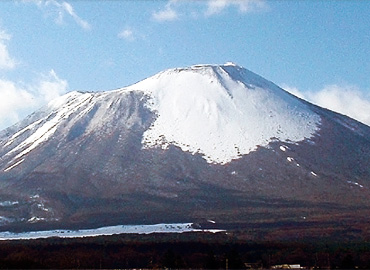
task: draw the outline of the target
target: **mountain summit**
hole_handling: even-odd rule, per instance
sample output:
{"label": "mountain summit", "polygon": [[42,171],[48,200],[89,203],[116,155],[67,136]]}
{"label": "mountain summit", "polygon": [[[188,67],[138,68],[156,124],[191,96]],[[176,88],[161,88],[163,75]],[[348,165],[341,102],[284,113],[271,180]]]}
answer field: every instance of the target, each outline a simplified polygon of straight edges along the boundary
{"label": "mountain summit", "polygon": [[238,65],[229,63],[224,65],[201,65],[166,70],[128,87],[112,91],[91,93],[72,92],[55,100],[17,124],[0,132],[0,224],[3,228],[28,227],[92,226],[165,222],[190,222],[211,219],[221,223],[237,223],[291,220],[303,222],[301,216],[328,221],[340,213],[348,219],[368,209],[370,196],[370,128],[350,118],[313,105],[290,94],[274,84]]}
{"label": "mountain summit", "polygon": [[259,146],[266,146],[274,139],[297,142],[311,137],[318,129],[320,118],[317,114],[310,110],[307,105],[266,80],[247,70],[238,66],[228,64],[223,66],[199,65],[188,68],[168,70],[129,87],[130,90],[140,90],[148,94],[150,101],[148,108],[158,116],[152,125],[144,134],[143,139],[144,147],[150,147],[161,146],[165,148],[172,144],[192,153],[201,153],[208,162],[224,164],[254,150]]}

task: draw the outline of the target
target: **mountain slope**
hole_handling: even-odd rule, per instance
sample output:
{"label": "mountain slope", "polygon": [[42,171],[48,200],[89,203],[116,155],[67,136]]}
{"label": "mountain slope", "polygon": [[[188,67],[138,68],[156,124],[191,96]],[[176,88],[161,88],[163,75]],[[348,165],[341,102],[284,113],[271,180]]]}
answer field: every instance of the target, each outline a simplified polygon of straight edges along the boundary
{"label": "mountain slope", "polygon": [[0,223],[4,228],[27,227],[93,226],[163,222],[187,222],[211,219],[224,223],[263,222],[337,220],[341,218],[354,220],[368,212],[370,193],[370,128],[352,119],[318,107],[297,98],[270,82],[239,66],[229,64],[225,65],[203,65],[167,70],[128,87],[112,91],[93,93],[72,92],[54,101],[16,125],[0,132]]}

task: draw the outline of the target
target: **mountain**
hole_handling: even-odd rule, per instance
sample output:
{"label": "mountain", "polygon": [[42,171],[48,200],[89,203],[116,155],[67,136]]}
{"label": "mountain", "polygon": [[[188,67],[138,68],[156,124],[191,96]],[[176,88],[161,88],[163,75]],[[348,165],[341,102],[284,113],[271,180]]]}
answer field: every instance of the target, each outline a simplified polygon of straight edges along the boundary
{"label": "mountain", "polygon": [[79,228],[123,224],[150,224],[164,222],[200,222],[211,220],[223,226],[244,227],[252,224],[289,223],[300,224],[353,222],[368,224],[370,200],[370,127],[344,116],[311,104],[290,94],[271,82],[235,64],[229,63],[224,65],[202,65],[166,70],[128,87],[112,91],[87,93],[71,92],[55,100],[17,124],[0,132],[0,229],[13,229],[74,227]]}

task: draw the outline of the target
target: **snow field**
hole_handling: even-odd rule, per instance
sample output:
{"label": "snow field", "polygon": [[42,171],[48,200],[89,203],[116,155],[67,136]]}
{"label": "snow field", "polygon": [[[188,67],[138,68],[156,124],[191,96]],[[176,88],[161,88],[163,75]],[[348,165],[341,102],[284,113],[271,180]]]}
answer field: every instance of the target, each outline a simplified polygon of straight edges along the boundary
{"label": "snow field", "polygon": [[193,223],[176,223],[172,224],[165,224],[143,225],[123,225],[103,227],[95,229],[75,230],[61,230],[39,231],[26,232],[20,233],[4,232],[0,232],[0,240],[25,240],[47,238],[55,237],[64,238],[72,238],[91,237],[108,235],[123,234],[140,234],[163,233],[173,233],[196,232],[210,232],[215,233],[224,231],[222,230],[208,230],[196,229],[192,227]]}

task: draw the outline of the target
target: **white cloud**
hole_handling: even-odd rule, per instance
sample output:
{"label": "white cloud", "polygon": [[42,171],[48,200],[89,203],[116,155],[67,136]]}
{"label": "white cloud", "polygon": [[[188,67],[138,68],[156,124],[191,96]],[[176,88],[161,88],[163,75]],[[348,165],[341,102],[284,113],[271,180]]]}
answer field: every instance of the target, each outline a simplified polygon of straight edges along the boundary
{"label": "white cloud", "polygon": [[304,99],[308,101],[308,100],[304,93],[298,89],[299,88],[289,86],[285,84],[282,84],[281,87],[282,88],[288,92],[302,99]]}
{"label": "white cloud", "polygon": [[53,99],[67,92],[68,83],[58,77],[54,70],[52,70],[46,74],[42,74],[38,80],[34,83],[29,85],[25,85],[7,80],[0,79],[0,130],[1,130],[15,123]]}
{"label": "white cloud", "polygon": [[[27,115],[45,104],[51,100],[67,92],[68,85],[67,81],[60,79],[57,75],[54,70],[52,70],[46,74],[41,74],[35,81],[28,84],[20,83],[6,79],[6,73],[2,74],[2,78],[0,78],[0,130],[18,121]],[[16,63],[9,54],[8,49],[5,42],[10,40],[11,36],[4,30],[0,28],[0,69],[10,69],[16,67]]]}
{"label": "white cloud", "polygon": [[[234,7],[241,13],[245,13],[266,10],[268,7],[266,0],[210,0],[206,1],[200,0],[169,0],[163,9],[159,11],[152,13],[152,18],[157,21],[173,21],[179,19],[181,14],[181,17],[198,18],[202,13],[199,9],[200,5],[206,5],[206,10],[202,14],[207,17],[221,13],[224,10],[230,7]],[[180,4],[191,4],[189,5],[183,5],[189,7],[190,5],[190,10],[186,11],[182,10],[182,15],[179,10]]]}
{"label": "white cloud", "polygon": [[154,20],[159,21],[173,21],[179,18],[178,12],[171,6],[178,1],[171,0],[166,4],[165,9],[157,12],[153,12],[152,16]]}
{"label": "white cloud", "polygon": [[35,90],[36,88],[36,93],[37,101],[39,102],[38,106],[41,106],[46,103],[66,93],[68,86],[68,85],[67,81],[59,78],[54,70],[50,70],[47,74],[42,74],[41,78],[36,85]]}
{"label": "white cloud", "polygon": [[265,0],[209,0],[207,3],[207,9],[205,13],[208,17],[209,16],[220,13],[220,12],[229,7],[232,6],[236,7],[239,11],[239,12],[244,13],[256,11],[265,9],[267,6]]}
{"label": "white cloud", "polygon": [[133,30],[129,28],[125,28],[127,29],[123,29],[118,35],[118,37],[124,39],[128,41],[133,41],[135,40],[135,36]]}
{"label": "white cloud", "polygon": [[35,102],[32,97],[32,94],[25,90],[17,86],[13,82],[5,80],[0,80],[0,130],[18,121],[21,114],[22,115],[24,110],[30,107],[34,107]]}
{"label": "white cloud", "polygon": [[55,18],[55,22],[58,24],[63,24],[65,20],[64,21],[65,15],[66,15],[70,16],[77,24],[85,30],[89,30],[91,29],[91,25],[85,20],[78,16],[73,7],[71,4],[65,1],[49,0],[24,0],[22,1],[27,3],[27,2],[36,4],[36,5],[48,15],[54,16]]}
{"label": "white cloud", "polygon": [[348,116],[370,126],[370,96],[363,93],[357,87],[353,86],[347,86],[329,85],[318,91],[309,91],[305,92],[301,91],[296,88],[283,85],[282,88],[295,95],[317,105]]}
{"label": "white cloud", "polygon": [[[90,30],[91,28],[90,24],[86,21],[80,18],[75,12],[71,4],[70,4],[66,2],[63,2],[60,4],[62,9],[63,10],[69,14],[75,21],[78,24],[84,29],[86,30]],[[57,4],[59,4],[55,1],[51,1],[54,2]]]}
{"label": "white cloud", "polygon": [[15,60],[10,57],[7,46],[6,45],[6,41],[10,40],[11,38],[11,36],[5,32],[6,31],[0,29],[0,69],[11,69],[15,67]]}

